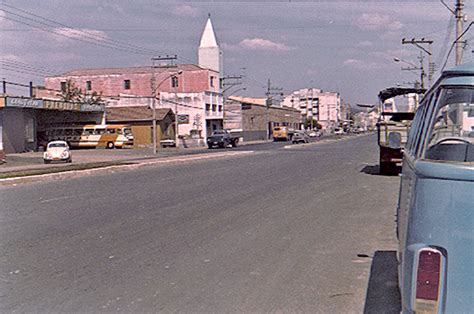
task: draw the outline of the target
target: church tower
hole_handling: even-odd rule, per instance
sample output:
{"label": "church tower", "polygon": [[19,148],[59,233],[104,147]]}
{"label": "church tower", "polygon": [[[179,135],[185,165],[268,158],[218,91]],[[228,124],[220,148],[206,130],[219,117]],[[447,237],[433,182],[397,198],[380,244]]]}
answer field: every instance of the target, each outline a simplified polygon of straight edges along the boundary
{"label": "church tower", "polygon": [[198,63],[200,67],[207,68],[219,72],[221,79],[223,76],[223,55],[222,51],[219,47],[216,38],[211,20],[210,15],[209,16],[204,31],[202,35],[198,52]]}

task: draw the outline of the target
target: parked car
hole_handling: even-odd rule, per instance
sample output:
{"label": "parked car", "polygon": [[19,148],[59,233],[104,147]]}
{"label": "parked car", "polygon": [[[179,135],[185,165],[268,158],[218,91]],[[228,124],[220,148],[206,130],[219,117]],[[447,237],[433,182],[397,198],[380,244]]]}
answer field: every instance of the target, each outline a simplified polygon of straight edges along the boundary
{"label": "parked car", "polygon": [[175,140],[171,139],[165,139],[160,141],[160,145],[164,148],[171,147],[176,147],[176,145]]}
{"label": "parked car", "polygon": [[308,133],[309,137],[320,137],[322,135],[320,131],[314,131],[314,130]]}
{"label": "parked car", "polygon": [[229,146],[236,147],[239,141],[239,138],[235,136],[231,135],[231,133],[227,130],[217,130],[212,133],[212,135],[207,138],[207,144],[209,149],[216,147],[224,148]]}
{"label": "parked car", "polygon": [[[401,313],[472,313],[474,308],[473,286],[474,278],[474,232],[473,228],[474,214],[474,140],[469,136],[474,127],[474,120],[471,116],[474,109],[474,63],[461,65],[443,73],[440,78],[425,95],[416,112],[403,153],[403,161],[400,192],[397,210],[397,236],[399,240],[399,278],[402,308]],[[402,140],[399,136],[393,138],[400,144]]]}
{"label": "parked car", "polygon": [[294,144],[303,143],[309,143],[309,139],[308,135],[307,135],[303,132],[295,132],[293,135],[292,139],[292,143]]}
{"label": "parked car", "polygon": [[68,163],[72,163],[72,157],[68,144],[64,141],[52,141],[47,144],[47,146],[46,150],[43,155],[43,159],[45,164],[48,164],[53,161],[64,161]]}
{"label": "parked car", "polygon": [[341,128],[335,128],[334,133],[336,135],[341,135],[345,134],[344,130]]}

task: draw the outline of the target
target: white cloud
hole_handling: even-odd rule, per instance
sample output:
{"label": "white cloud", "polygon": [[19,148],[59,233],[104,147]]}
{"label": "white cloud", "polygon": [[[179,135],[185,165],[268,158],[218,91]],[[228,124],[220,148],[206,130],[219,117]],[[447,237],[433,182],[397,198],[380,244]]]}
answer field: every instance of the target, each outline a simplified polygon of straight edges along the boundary
{"label": "white cloud", "polygon": [[358,59],[348,59],[343,62],[344,66],[352,68],[359,70],[374,70],[383,68],[383,64],[378,63],[373,61],[366,61]]}
{"label": "white cloud", "polygon": [[270,40],[259,38],[255,38],[251,39],[247,38],[242,40],[236,45],[232,45],[224,44],[223,47],[229,50],[242,50],[265,51],[287,51],[295,49],[290,47],[283,43],[274,42]]}
{"label": "white cloud", "polygon": [[199,11],[198,9],[186,4],[182,4],[173,8],[172,11],[173,14],[178,16],[191,17],[195,17],[199,16]]}
{"label": "white cloud", "polygon": [[55,40],[63,41],[66,36],[73,39],[92,40],[103,41],[109,38],[105,32],[96,30],[83,28],[84,29],[76,29],[64,27],[62,28],[58,28],[54,29],[54,33],[64,36],[55,36]]}
{"label": "white cloud", "polygon": [[376,13],[364,13],[356,20],[355,25],[362,29],[369,30],[389,30],[393,31],[395,30],[399,30],[403,27],[403,23],[397,20],[392,19],[389,15]]}

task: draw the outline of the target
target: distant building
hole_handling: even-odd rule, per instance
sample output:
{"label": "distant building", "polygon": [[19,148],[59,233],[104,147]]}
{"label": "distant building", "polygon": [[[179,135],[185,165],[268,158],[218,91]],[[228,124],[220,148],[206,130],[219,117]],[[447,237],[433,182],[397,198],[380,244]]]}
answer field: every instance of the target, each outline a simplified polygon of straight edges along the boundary
{"label": "distant building", "polygon": [[[59,76],[45,78],[45,84],[46,90],[38,91],[42,97],[57,98],[58,91],[65,88],[67,80],[71,80],[78,87],[90,94],[94,92],[101,94],[107,102],[107,107],[135,107],[140,106],[171,109],[180,121],[178,129],[179,136],[193,138],[199,143],[204,144],[207,137],[212,131],[223,127],[223,108],[220,84],[222,75],[222,52],[218,46],[210,18],[209,18],[203,33],[199,50],[199,65],[188,64],[133,67],[87,69],[71,71]],[[156,91],[152,88],[153,80],[156,87]],[[152,96],[156,95],[155,102]]]}
{"label": "distant building", "polygon": [[336,127],[340,126],[345,117],[344,110],[347,110],[343,105],[343,101],[339,93],[331,92],[324,92],[323,90],[315,88],[305,88],[293,92],[285,97],[283,101],[283,105],[297,109],[300,111],[303,120],[313,118],[321,125],[323,130],[332,130]]}
{"label": "distant building", "polygon": [[301,115],[298,109],[285,106],[273,106],[267,107],[265,98],[254,98],[235,96],[231,96],[227,99],[224,126],[226,128],[236,132],[241,132],[243,141],[264,140],[270,138],[274,126],[287,126],[294,129],[300,129],[301,125]]}
{"label": "distant building", "polygon": [[16,153],[30,151],[36,151],[41,143],[38,137],[38,133],[47,128],[53,126],[59,126],[67,124],[99,124],[104,121],[104,112],[105,108],[104,104],[99,104],[93,105],[82,103],[75,103],[56,100],[50,100],[38,98],[2,96],[0,99],[0,160],[5,153]]}
{"label": "distant building", "polygon": [[[126,124],[131,126],[132,131],[134,138],[134,147],[143,147],[148,146],[152,143],[153,135],[152,122],[153,124],[152,113],[152,109],[146,106],[127,106],[123,107],[107,107],[106,110],[107,124]],[[161,108],[156,110],[157,138],[160,139],[175,139],[174,121],[175,117],[171,109]]]}

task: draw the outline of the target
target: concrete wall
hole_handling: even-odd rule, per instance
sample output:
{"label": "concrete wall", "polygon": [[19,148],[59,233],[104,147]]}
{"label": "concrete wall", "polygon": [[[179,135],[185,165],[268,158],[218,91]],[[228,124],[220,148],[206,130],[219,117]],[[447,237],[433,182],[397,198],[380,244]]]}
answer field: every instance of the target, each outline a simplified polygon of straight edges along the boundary
{"label": "concrete wall", "polygon": [[3,144],[5,153],[12,153],[29,151],[36,149],[36,119],[34,109],[23,109],[3,108]]}

